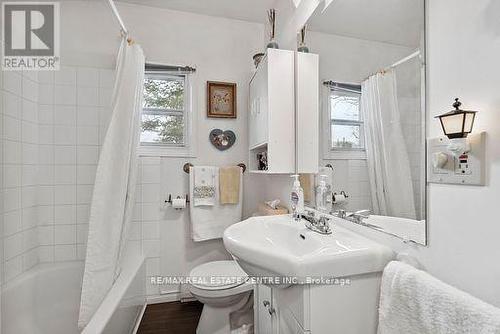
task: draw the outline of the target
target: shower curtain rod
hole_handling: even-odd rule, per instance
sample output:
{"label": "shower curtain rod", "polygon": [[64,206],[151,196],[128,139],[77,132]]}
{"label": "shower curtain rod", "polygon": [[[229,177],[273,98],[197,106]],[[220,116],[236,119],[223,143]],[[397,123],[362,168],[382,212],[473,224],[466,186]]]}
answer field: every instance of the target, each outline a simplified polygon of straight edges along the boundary
{"label": "shower curtain rod", "polygon": [[115,5],[113,0],[105,0],[108,4],[111,10],[114,15],[120,26],[120,31],[123,36],[128,37],[128,31]]}
{"label": "shower curtain rod", "polygon": [[364,78],[363,82],[364,81],[368,79],[372,76],[378,73],[382,73],[383,74],[388,71],[418,56],[420,56],[420,50],[418,50],[413,53],[407,56],[387,67],[383,69],[371,74],[365,78]]}
{"label": "shower curtain rod", "polygon": [[408,61],[415,57],[420,56],[420,50],[418,50],[413,53],[389,66],[384,69],[384,70],[388,70],[404,63],[407,61]]}

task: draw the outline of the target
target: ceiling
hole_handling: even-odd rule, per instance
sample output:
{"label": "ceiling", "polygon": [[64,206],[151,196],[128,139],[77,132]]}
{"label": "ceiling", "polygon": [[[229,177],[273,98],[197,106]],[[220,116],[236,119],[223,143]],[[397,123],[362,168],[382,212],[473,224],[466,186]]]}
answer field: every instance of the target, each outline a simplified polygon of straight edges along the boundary
{"label": "ceiling", "polygon": [[329,7],[322,13],[323,7],[322,3],[308,22],[308,29],[312,31],[316,31],[350,37],[383,42],[412,47],[418,47],[420,44],[420,39],[424,24],[424,0],[333,0]]}
{"label": "ceiling", "polygon": [[[322,1],[308,23],[308,30],[356,38],[389,43],[415,48],[419,47],[424,24],[424,0],[329,0],[330,6],[323,12],[324,2]],[[267,19],[266,11],[274,6],[277,1],[288,1],[286,0],[116,0],[114,1],[195,13],[205,15],[255,22],[266,23]]]}
{"label": "ceiling", "polygon": [[262,23],[266,22],[266,10],[272,7],[275,0],[116,0],[122,2],[138,4],[147,6],[171,9],[176,10],[206,15],[222,17]]}

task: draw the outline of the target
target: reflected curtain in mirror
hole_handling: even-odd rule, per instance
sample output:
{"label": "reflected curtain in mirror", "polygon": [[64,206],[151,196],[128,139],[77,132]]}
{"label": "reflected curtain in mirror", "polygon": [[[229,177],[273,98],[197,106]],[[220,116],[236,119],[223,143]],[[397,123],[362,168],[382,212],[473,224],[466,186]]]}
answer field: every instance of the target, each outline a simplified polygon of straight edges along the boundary
{"label": "reflected curtain in mirror", "polygon": [[376,74],[370,77],[362,83],[362,99],[361,108],[365,122],[365,135],[367,160],[373,210],[376,214],[416,219],[415,201],[408,154],[402,130],[396,90],[396,79],[394,71],[390,70],[385,72]]}

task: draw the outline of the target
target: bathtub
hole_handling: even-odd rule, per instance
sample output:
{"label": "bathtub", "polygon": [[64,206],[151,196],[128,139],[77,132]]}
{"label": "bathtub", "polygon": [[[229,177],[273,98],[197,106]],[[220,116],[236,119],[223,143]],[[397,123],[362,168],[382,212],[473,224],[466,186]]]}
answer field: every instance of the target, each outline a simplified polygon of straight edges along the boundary
{"label": "bathtub", "polygon": [[425,220],[420,221],[411,219],[394,217],[375,215],[370,215],[369,217],[363,220],[363,222],[369,224],[383,232],[402,238],[414,241],[420,244],[425,245],[426,239]]}
{"label": "bathtub", "polygon": [[[5,285],[2,292],[2,303],[1,307],[2,315],[2,334],[80,334],[77,325],[84,263],[80,261],[39,265]],[[102,333],[111,334],[118,333],[123,334],[132,333],[139,318],[145,306],[144,290],[145,286],[144,259],[140,256],[127,260],[120,275],[94,316],[81,333],[90,334],[97,334]]]}

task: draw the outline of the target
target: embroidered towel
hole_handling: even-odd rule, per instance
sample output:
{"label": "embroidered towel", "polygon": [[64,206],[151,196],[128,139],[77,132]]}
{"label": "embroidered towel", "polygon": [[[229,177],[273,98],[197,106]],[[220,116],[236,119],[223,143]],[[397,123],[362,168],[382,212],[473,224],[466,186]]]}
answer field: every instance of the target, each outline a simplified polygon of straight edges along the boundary
{"label": "embroidered towel", "polygon": [[442,282],[428,274],[409,265],[398,261],[393,261],[388,264],[384,270],[382,280],[380,301],[378,334],[399,334],[403,333],[428,334],[495,334],[500,333],[500,310],[484,302]]}
{"label": "embroidered towel", "polygon": [[217,167],[209,166],[198,166],[190,168],[194,175],[194,185],[192,197],[195,206],[214,206],[216,197],[216,187],[215,180],[218,169]]}
{"label": "embroidered towel", "polygon": [[242,172],[242,168],[238,166],[233,166],[229,167],[221,167],[219,173],[220,204],[237,204],[239,201],[240,177]]}
{"label": "embroidered towel", "polygon": [[[222,238],[224,230],[230,225],[241,221],[242,215],[242,200],[233,205],[219,205],[219,171],[217,166],[215,182],[216,192],[215,205],[211,206],[195,206],[193,200],[190,203],[191,237],[195,242],[213,239]],[[190,184],[189,183],[191,197],[192,197],[194,185],[194,176],[191,172],[189,176]],[[242,190],[242,174],[240,173],[239,199],[243,199]]]}

